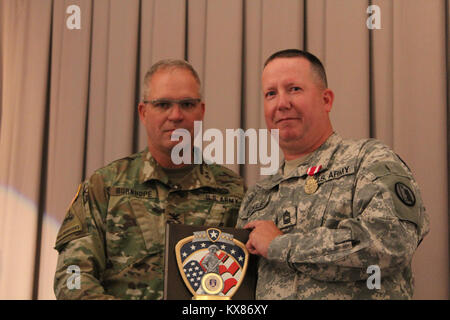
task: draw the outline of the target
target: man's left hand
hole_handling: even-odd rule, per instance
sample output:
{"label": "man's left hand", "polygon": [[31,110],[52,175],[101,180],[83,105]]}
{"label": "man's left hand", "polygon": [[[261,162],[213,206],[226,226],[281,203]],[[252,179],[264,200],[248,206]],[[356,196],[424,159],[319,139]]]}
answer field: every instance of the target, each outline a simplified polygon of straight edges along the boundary
{"label": "man's left hand", "polygon": [[244,229],[252,229],[252,230],[249,236],[249,240],[247,241],[246,246],[250,253],[260,255],[267,258],[267,254],[269,246],[272,240],[278,236],[283,234],[276,226],[273,221],[259,220],[248,222],[244,227]]}

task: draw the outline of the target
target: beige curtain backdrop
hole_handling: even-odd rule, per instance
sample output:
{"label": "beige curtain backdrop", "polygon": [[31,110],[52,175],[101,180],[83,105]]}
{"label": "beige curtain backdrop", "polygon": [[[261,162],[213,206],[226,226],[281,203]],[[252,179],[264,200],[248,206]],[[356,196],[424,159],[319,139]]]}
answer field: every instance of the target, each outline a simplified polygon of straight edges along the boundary
{"label": "beige curtain backdrop", "polygon": [[[449,4],[446,0],[128,0],[0,0],[0,299],[54,299],[52,287],[57,255],[53,247],[58,229],[79,183],[104,164],[145,148],[145,133],[138,121],[136,110],[144,74],[151,64],[162,58],[183,58],[189,60],[200,73],[206,105],[206,113],[203,129],[265,128],[260,83],[262,64],[271,53],[284,48],[306,49],[316,54],[324,63],[336,98],[331,116],[336,131],[346,138],[377,138],[390,146],[408,163],[421,187],[422,196],[431,219],[431,232],[421,245],[413,260],[416,283],[415,299],[449,299],[449,233],[448,229],[449,173],[448,30]],[[259,180],[259,165],[229,165],[244,176],[249,187]],[[381,29],[369,30],[366,25],[368,5],[380,6]],[[71,4],[80,7],[81,28],[71,30],[65,24],[72,14],[65,11]]]}

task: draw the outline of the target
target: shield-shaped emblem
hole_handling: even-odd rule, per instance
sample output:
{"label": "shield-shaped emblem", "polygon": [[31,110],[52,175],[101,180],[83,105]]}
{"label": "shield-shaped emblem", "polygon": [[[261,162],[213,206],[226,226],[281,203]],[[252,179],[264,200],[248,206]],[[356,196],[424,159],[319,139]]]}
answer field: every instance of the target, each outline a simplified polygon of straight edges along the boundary
{"label": "shield-shaped emblem", "polygon": [[193,232],[193,235],[183,239],[178,242],[175,247],[177,262],[179,270],[184,282],[189,290],[193,295],[193,299],[230,299],[236,293],[244,278],[248,263],[249,257],[248,251],[243,243],[235,239],[232,234],[226,233],[216,228],[210,228],[205,231]]}
{"label": "shield-shaped emblem", "polygon": [[210,241],[214,242],[218,240],[220,238],[221,232],[219,229],[215,228],[209,228],[211,229],[207,229],[206,233]]}

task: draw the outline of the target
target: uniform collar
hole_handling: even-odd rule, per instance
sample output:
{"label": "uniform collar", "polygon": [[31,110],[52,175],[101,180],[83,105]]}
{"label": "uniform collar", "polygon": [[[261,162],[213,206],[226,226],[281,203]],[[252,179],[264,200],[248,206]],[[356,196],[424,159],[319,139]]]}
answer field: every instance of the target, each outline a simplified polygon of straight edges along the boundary
{"label": "uniform collar", "polygon": [[[204,163],[197,165],[193,168],[176,188],[182,190],[190,190],[205,187],[218,188],[214,175],[208,165]],[[153,180],[161,181],[164,184],[169,185],[169,179],[167,175],[151,154],[147,147],[142,153],[142,159],[143,165],[140,171],[139,180],[140,184]]]}
{"label": "uniform collar", "polygon": [[270,189],[277,185],[282,181],[294,177],[301,177],[307,175],[307,170],[314,166],[323,166],[318,173],[322,172],[328,169],[330,161],[333,155],[342,141],[342,138],[334,131],[333,134],[317,149],[311,153],[308,157],[305,162],[301,163],[296,170],[292,170],[291,174],[283,178],[283,174],[284,160],[276,174],[267,179],[261,181],[256,184],[265,189]]}

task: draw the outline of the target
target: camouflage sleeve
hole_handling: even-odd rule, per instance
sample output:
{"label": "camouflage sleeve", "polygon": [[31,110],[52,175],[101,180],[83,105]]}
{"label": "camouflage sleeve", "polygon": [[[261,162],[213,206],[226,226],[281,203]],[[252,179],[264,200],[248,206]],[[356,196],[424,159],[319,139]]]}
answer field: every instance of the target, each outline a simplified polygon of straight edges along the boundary
{"label": "camouflage sleeve", "polygon": [[397,161],[390,161],[393,157],[384,161],[375,161],[367,160],[361,165],[353,191],[353,200],[352,205],[353,217],[341,220],[335,229],[324,227],[317,228],[305,234],[287,234],[277,237],[270,245],[268,254],[269,258],[287,262],[290,267],[307,274],[318,280],[327,281],[347,281],[364,280],[370,275],[366,272],[369,265],[377,265],[384,275],[389,275],[402,269],[410,264],[414,252],[421,240],[428,231],[428,219],[421,201],[419,189],[406,166]]}
{"label": "camouflage sleeve", "polygon": [[94,174],[89,181],[83,183],[69,208],[58,234],[55,247],[59,254],[54,281],[54,291],[57,299],[114,299],[113,296],[106,295],[101,283],[102,273],[105,268],[104,227],[102,216],[106,209],[107,200],[103,180],[99,174]]}
{"label": "camouflage sleeve", "polygon": [[258,191],[257,187],[256,185],[247,190],[240,205],[240,207],[238,217],[236,224],[236,228],[240,229],[243,228],[248,221],[247,219],[243,219],[242,216],[248,206],[252,201]]}

